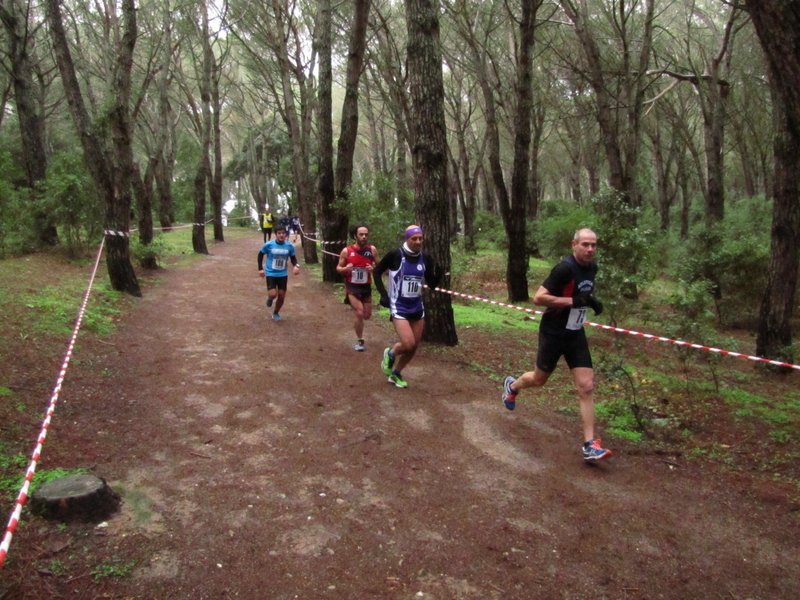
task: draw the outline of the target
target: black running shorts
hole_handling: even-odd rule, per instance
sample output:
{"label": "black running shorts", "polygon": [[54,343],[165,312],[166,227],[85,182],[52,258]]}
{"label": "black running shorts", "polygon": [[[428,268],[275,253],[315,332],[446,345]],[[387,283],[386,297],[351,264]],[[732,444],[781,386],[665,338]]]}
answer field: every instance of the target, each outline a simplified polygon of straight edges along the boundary
{"label": "black running shorts", "polygon": [[278,277],[270,276],[266,276],[266,283],[268,291],[269,290],[278,288],[277,289],[285,291],[287,287],[288,276]]}
{"label": "black running shorts", "polygon": [[561,334],[553,334],[540,331],[539,336],[539,344],[536,362],[538,368],[547,373],[553,373],[560,358],[563,355],[569,368],[593,368],[592,360],[585,332],[582,328],[578,331]]}

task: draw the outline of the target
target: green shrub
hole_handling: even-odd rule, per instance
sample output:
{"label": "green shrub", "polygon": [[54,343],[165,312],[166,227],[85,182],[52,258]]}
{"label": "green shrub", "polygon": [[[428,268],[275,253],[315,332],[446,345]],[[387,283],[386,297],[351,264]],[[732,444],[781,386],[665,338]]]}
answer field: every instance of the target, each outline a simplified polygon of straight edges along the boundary
{"label": "green shrub", "polygon": [[24,177],[14,162],[10,153],[6,151],[0,151],[0,258],[10,255],[20,255],[33,251],[36,246],[33,213],[30,209],[32,202],[29,189],[17,188],[14,182]]}
{"label": "green shrub", "polygon": [[552,201],[544,203],[541,212],[542,218],[531,227],[529,245],[536,243],[542,255],[552,261],[559,260],[570,252],[570,243],[576,230],[585,227],[591,228],[598,236],[597,262],[599,267],[597,282],[598,298],[603,301],[609,321],[614,325],[625,316],[637,300],[640,289],[653,279],[655,274],[654,247],[655,231],[639,224],[641,210],[630,206],[625,197],[607,188],[594,197],[588,206],[580,206],[568,201]]}
{"label": "green shrub", "polygon": [[130,250],[132,258],[140,264],[149,259],[154,259],[158,263],[162,262],[168,253],[168,245],[162,232],[154,232],[153,240],[147,245],[142,244],[139,238],[138,234],[131,237],[130,242]]}
{"label": "green shrub", "polygon": [[52,212],[60,229],[61,236],[71,254],[75,255],[99,239],[102,230],[103,218],[103,207],[95,192],[94,185],[84,165],[82,156],[77,153],[60,152],[54,155],[50,162],[46,178],[40,185],[42,200],[48,211]]}
{"label": "green shrub", "polygon": [[601,273],[603,284],[607,286],[613,281],[615,283],[613,291],[616,295],[635,300],[642,286],[653,280],[655,273],[653,255],[654,241],[656,233],[641,223],[641,209],[630,205],[626,197],[608,188],[592,199],[592,206],[597,216],[595,228],[599,240],[598,261],[605,274]]}
{"label": "green shrub", "polygon": [[750,324],[756,321],[762,291],[765,286],[770,257],[770,205],[760,197],[738,202],[729,208],[722,223],[710,226],[703,220],[692,229],[689,240],[681,248],[674,271],[677,277],[689,283],[706,279],[711,284],[710,293],[715,303],[716,312],[720,323],[728,325],[738,323]]}
{"label": "green shrub", "polygon": [[[713,347],[737,350],[736,340],[720,338],[714,325],[715,315],[713,309],[713,284],[707,280],[700,279],[693,282],[679,281],[678,291],[668,298],[675,313],[668,321],[662,324],[663,335],[678,340]],[[683,345],[672,345],[682,363],[685,376],[688,382],[689,360],[696,356],[707,363],[713,378],[715,389],[719,392],[719,383],[716,366],[722,358],[720,354],[698,349]]]}
{"label": "green shrub", "polygon": [[[544,201],[540,213],[540,219],[528,224],[528,247],[537,247],[540,254],[546,259],[552,262],[557,262],[570,252],[570,243],[576,230],[583,227],[592,227],[596,221],[596,216],[590,207],[580,206],[570,201],[564,200]],[[597,232],[599,237],[601,232]]]}
{"label": "green shrub", "polygon": [[502,219],[499,215],[483,210],[476,211],[474,223],[475,244],[477,250],[507,249],[508,245],[507,241],[507,237]]}

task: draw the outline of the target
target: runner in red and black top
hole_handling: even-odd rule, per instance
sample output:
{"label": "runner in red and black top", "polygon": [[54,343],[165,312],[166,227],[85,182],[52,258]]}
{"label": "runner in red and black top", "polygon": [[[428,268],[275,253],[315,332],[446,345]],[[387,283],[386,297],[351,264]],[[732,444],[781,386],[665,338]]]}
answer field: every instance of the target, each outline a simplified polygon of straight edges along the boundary
{"label": "runner in red and black top", "polygon": [[597,243],[596,233],[589,229],[576,230],[572,243],[573,254],[554,267],[549,276],[534,296],[534,305],[546,307],[539,330],[539,345],[534,372],[526,372],[518,378],[506,377],[502,399],[508,410],[514,410],[517,395],[523,388],[544,386],[555,369],[560,357],[564,356],[577,388],[584,433],[583,458],[587,461],[596,461],[611,455],[611,451],[603,448],[594,436],[593,365],[584,329],[587,309],[591,307],[597,316],[602,312],[603,306],[594,296],[594,281],[597,269],[594,259]]}
{"label": "runner in red and black top", "polygon": [[338,273],[344,275],[346,291],[345,302],[353,307],[355,316],[354,327],[357,338],[354,348],[357,351],[364,351],[365,347],[363,335],[364,321],[370,319],[372,312],[372,297],[371,293],[372,273],[375,264],[379,258],[377,249],[368,243],[369,229],[365,224],[351,228],[351,235],[357,242],[341,250],[339,261],[336,268]]}

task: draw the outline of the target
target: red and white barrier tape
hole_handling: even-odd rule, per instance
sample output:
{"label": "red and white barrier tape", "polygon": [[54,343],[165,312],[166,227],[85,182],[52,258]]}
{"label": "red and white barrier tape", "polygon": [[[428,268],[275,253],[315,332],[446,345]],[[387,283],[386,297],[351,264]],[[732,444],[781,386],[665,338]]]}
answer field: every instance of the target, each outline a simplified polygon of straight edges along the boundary
{"label": "red and white barrier tape", "polygon": [[100,245],[92,272],[67,349],[45,416],[39,436],[24,478],[24,482],[16,501],[15,506],[8,523],[3,540],[0,544],[0,569],[2,569],[13,535],[17,527],[23,506],[26,502],[28,493],[49,427],[67,370],[78,333],[82,322],[102,253],[105,239],[104,237]]}
{"label": "red and white barrier tape", "polygon": [[[326,244],[342,244],[347,245],[347,242],[328,242],[317,240],[305,233],[305,232],[300,225],[300,232],[303,238],[307,239],[312,242],[322,246]],[[337,258],[341,255],[327,251],[322,247],[320,249],[322,253],[337,257]]]}
{"label": "red and white barrier tape", "polygon": [[[787,363],[720,349],[702,345],[664,337],[587,321],[584,324],[602,329],[646,338],[707,351],[730,356],[744,358],[753,361],[766,363],[772,365],[800,370],[800,365]],[[543,311],[534,310],[527,308],[490,300],[471,295],[456,292],[440,288],[434,288],[434,290],[439,292],[509,308],[539,315],[543,314]]]}

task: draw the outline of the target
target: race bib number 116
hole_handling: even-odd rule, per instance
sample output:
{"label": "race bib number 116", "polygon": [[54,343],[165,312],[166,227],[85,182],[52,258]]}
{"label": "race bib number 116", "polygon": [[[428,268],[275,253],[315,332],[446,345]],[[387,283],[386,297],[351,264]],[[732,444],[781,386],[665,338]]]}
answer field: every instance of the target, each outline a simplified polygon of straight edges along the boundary
{"label": "race bib number 116", "polygon": [[421,277],[404,276],[402,281],[401,294],[404,297],[410,298],[419,297],[421,294]]}

